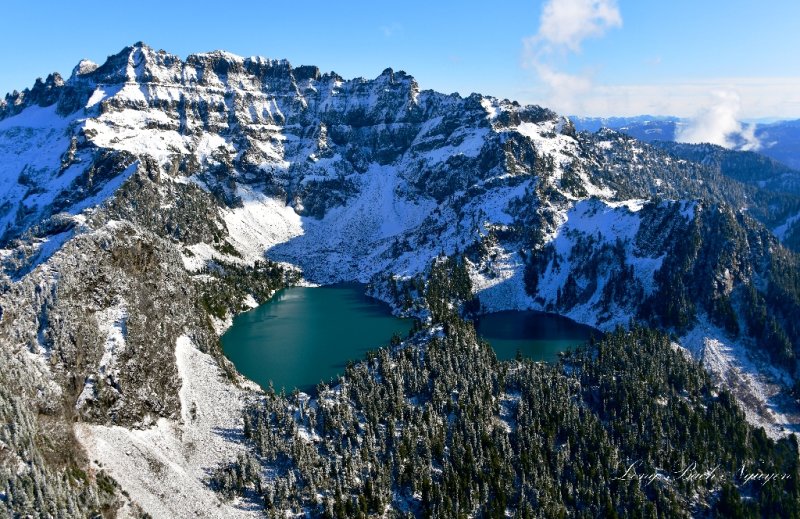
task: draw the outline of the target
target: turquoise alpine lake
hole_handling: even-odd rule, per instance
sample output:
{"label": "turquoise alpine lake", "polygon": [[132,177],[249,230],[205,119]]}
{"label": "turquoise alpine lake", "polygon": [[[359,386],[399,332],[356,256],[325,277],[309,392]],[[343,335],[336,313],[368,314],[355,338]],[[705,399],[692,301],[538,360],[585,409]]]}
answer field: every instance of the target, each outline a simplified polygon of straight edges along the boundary
{"label": "turquoise alpine lake", "polygon": [[[347,362],[363,360],[367,352],[388,345],[393,333],[405,338],[414,321],[393,316],[388,305],[365,295],[363,284],[349,283],[319,287],[292,287],[281,290],[269,301],[236,317],[228,331],[221,338],[224,353],[242,374],[267,389],[271,381],[276,391],[297,389],[312,394],[320,381],[329,382],[344,372]],[[501,312],[482,316],[476,323],[479,332],[494,348],[500,359],[513,359],[518,351],[535,360],[555,361],[558,351],[586,342],[594,330],[559,316],[537,312]]]}
{"label": "turquoise alpine lake", "polygon": [[387,304],[365,295],[364,285],[348,283],[318,287],[292,287],[281,290],[267,302],[236,317],[232,325],[221,339],[224,353],[242,374],[266,389],[271,380],[276,391],[298,389],[311,394],[320,381],[328,382],[343,373],[348,362],[362,360],[368,351],[388,345],[394,332],[405,338],[414,320],[394,317]]}

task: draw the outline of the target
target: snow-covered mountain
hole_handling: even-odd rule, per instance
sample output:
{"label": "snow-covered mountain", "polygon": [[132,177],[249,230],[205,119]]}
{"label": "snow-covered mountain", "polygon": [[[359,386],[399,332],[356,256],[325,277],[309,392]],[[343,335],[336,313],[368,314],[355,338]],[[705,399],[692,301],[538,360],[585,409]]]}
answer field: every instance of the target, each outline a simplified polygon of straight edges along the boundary
{"label": "snow-covered mountain", "polygon": [[800,173],[797,169],[800,160],[797,156],[798,121],[787,121],[756,125],[756,136],[764,145],[758,152],[729,149],[713,144],[691,144],[675,142],[675,133],[678,126],[689,121],[673,117],[658,117],[646,116],[630,117],[592,118],[571,116],[570,119],[578,130],[596,132],[602,129],[612,129],[662,149],[676,158],[698,163],[715,170],[722,175],[739,181],[752,187],[746,195],[750,201],[746,203],[733,203],[734,207],[746,205],[760,208],[754,216],[772,230],[786,246],[796,251],[800,250]]}
{"label": "snow-covered mountain", "polygon": [[[210,310],[203,296],[233,269],[253,269],[267,259],[298,270],[313,284],[352,280],[371,283],[373,293],[395,304],[388,283],[425,275],[435,257],[464,254],[483,311],[530,308],[557,312],[604,330],[638,319],[667,329],[738,395],[750,417],[777,435],[798,425],[786,394],[797,372],[796,286],[781,283],[796,276],[798,262],[761,223],[800,212],[792,203],[754,200],[754,190],[711,167],[677,157],[613,131],[577,134],[569,120],[543,108],[477,95],[465,98],[423,90],[410,75],[388,69],[373,80],[347,79],[306,66],[216,52],[181,58],[139,43],[123,50],[100,66],[82,61],[66,81],[56,74],[0,102],[0,290],[2,361],[16,370],[0,386],[59,417],[81,417],[80,439],[92,458],[113,465],[119,449],[134,448],[170,467],[185,445],[175,431],[198,438],[234,418],[203,391],[189,366],[233,371],[221,355],[215,340],[236,307],[222,315]],[[193,398],[212,409],[194,426],[185,409]],[[176,481],[196,481],[190,454],[181,454],[186,470]],[[758,329],[747,308],[766,308],[770,318]],[[158,491],[117,473],[141,495]],[[234,442],[219,447],[221,457],[237,450]],[[249,302],[257,291],[243,281]],[[246,398],[231,389],[231,399]]]}

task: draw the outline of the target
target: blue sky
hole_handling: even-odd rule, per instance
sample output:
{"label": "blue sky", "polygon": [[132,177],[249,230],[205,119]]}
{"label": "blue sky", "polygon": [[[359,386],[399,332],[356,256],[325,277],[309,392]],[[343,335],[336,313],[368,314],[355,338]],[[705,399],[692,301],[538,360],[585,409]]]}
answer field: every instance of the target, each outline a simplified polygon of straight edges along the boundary
{"label": "blue sky", "polygon": [[[347,77],[373,77],[389,66],[412,73],[423,88],[466,94],[477,92],[550,106],[562,112],[592,115],[674,114],[688,117],[718,101],[720,92],[734,95],[738,118],[800,117],[800,3],[796,0],[745,1],[741,0],[673,0],[669,2],[633,0],[558,0],[562,5],[573,4],[574,10],[543,17],[548,1],[516,0],[494,3],[482,1],[443,2],[408,0],[401,2],[202,2],[95,2],[77,1],[69,2],[16,2],[3,5],[4,28],[0,35],[0,93],[31,86],[35,78],[56,70],[66,76],[82,57],[98,62],[138,40],[183,57],[193,52],[224,49],[237,54],[285,58],[296,64],[314,64]],[[575,16],[584,16],[585,25],[552,34],[553,24],[575,22]]]}

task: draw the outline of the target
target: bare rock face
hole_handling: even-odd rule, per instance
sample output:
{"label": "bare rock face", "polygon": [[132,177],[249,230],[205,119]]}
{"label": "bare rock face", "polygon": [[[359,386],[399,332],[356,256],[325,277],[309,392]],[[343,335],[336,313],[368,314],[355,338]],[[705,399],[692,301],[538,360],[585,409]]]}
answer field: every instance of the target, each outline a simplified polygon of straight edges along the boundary
{"label": "bare rock face", "polygon": [[197,309],[197,294],[174,245],[124,221],[81,235],[70,242],[45,265],[33,271],[2,297],[4,312],[1,324],[4,336],[13,344],[25,345],[31,353],[42,355],[48,368],[63,391],[64,405],[72,405],[81,419],[104,423],[143,426],[153,422],[158,416],[173,417],[179,415],[178,392],[180,385],[175,366],[174,350],[177,337],[188,332],[195,336],[198,343],[212,349],[211,333]]}

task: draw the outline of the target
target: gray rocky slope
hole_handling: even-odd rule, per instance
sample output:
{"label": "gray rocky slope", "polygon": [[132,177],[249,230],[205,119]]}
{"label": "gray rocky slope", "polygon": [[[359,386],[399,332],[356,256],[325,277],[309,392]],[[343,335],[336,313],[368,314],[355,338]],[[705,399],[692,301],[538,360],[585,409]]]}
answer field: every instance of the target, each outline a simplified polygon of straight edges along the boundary
{"label": "gray rocky slope", "polygon": [[[218,351],[217,338],[233,313],[263,300],[298,269],[309,282],[361,281],[399,310],[425,315],[424,308],[400,298],[390,287],[425,272],[438,255],[465,254],[482,311],[529,308],[557,312],[605,330],[635,319],[667,329],[738,395],[750,418],[778,436],[798,425],[789,393],[797,374],[798,261],[764,225],[798,212],[794,199],[757,198],[758,188],[740,183],[715,169],[675,157],[616,132],[577,133],[569,121],[546,109],[474,94],[466,98],[421,90],[412,76],[388,69],[374,80],[346,80],[335,74],[261,58],[242,58],[221,52],[178,57],[136,43],[99,65],[82,61],[66,81],[56,74],[0,102],[0,356],[0,402],[6,425],[0,427],[0,499],[19,507],[53,511],[111,509],[116,491],[97,464],[86,473],[87,459],[107,456],[113,433],[145,431],[167,424],[190,437],[184,389],[189,383],[175,346],[189,345],[222,367],[232,385],[239,379]],[[272,270],[275,286],[258,281],[264,260],[282,262]],[[46,503],[39,487],[64,488]],[[122,482],[121,469],[106,461],[113,476]],[[145,502],[146,490],[139,490],[132,501]],[[220,294],[227,294],[222,305],[209,304]],[[81,423],[78,442],[72,428]]]}

